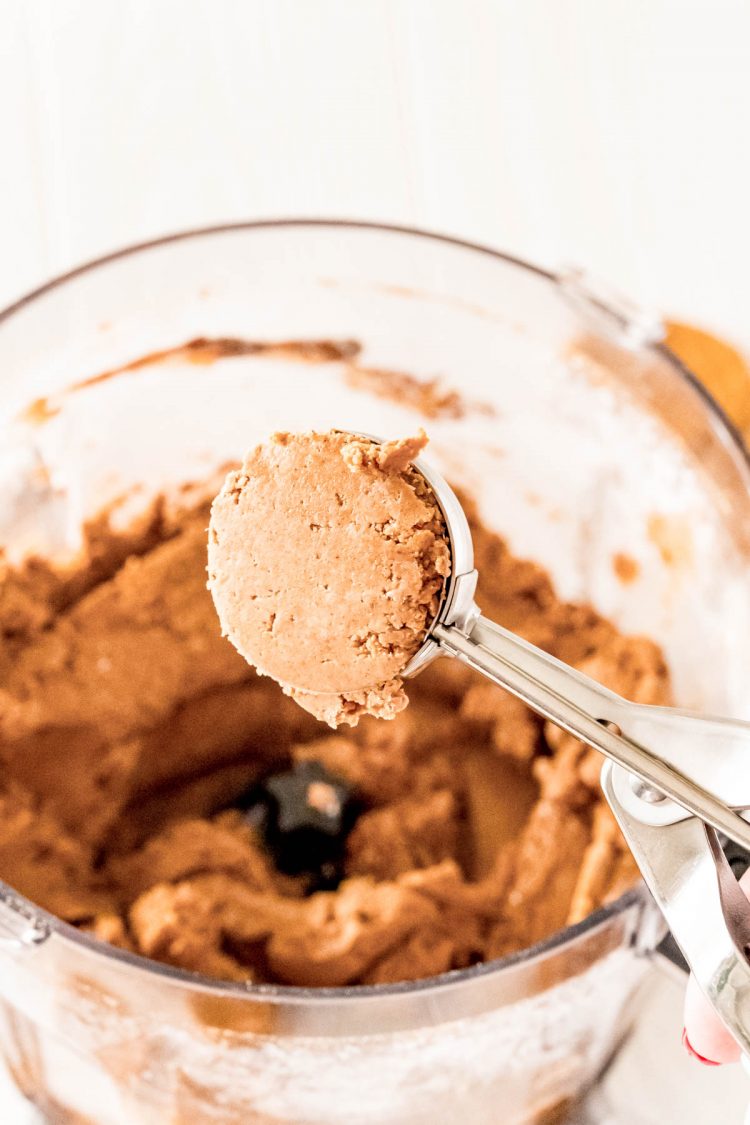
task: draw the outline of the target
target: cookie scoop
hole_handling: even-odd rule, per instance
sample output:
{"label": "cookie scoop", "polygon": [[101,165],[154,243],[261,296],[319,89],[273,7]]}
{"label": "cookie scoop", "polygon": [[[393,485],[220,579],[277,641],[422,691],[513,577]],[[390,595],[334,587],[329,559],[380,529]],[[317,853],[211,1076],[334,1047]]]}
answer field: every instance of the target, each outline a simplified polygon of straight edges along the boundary
{"label": "cookie scoop", "polygon": [[750,1054],[750,907],[722,850],[717,829],[746,849],[750,847],[750,723],[631,703],[481,615],[474,599],[477,577],[469,524],[455,495],[435,469],[415,458],[427,442],[424,434],[398,442],[336,431],[326,434],[279,435],[251,453],[240,470],[230,474],[213,506],[209,536],[209,583],[224,631],[259,671],[273,676],[303,705],[332,724],[355,723],[362,712],[390,717],[406,703],[402,684],[440,655],[459,659],[521,699],[529,707],[606,756],[601,784],[642,872],[689,963],[700,988],[745,1051]]}
{"label": "cookie scoop", "polygon": [[750,848],[750,827],[730,806],[736,772],[720,770],[715,751],[706,766],[701,754],[721,743],[750,755],[750,725],[630,703],[586,676],[482,616],[474,600],[477,579],[469,524],[455,493],[434,469],[416,457],[428,442],[425,434],[390,442],[370,436],[334,431],[323,434],[279,434],[250,453],[240,470],[230,473],[213,505],[209,533],[209,584],[225,635],[258,671],[274,678],[303,705],[331,723],[355,722],[363,711],[389,716],[406,704],[402,683],[441,655],[457,657],[523,700],[528,706],[634,774],[634,792],[653,790],[652,805],[668,799]]}

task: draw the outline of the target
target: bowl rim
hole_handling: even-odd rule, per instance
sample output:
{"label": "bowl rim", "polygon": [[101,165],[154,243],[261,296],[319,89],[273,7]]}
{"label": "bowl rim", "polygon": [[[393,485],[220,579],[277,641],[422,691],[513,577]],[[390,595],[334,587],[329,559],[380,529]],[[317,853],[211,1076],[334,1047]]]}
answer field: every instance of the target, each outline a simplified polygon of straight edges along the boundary
{"label": "bowl rim", "polygon": [[[40,941],[53,934],[82,949],[154,976],[238,999],[280,1003],[285,1001],[310,1005],[392,998],[410,994],[442,991],[531,962],[596,930],[612,919],[648,902],[642,882],[572,926],[563,928],[542,941],[507,956],[419,980],[376,985],[353,985],[329,988],[231,982],[171,966],[102,942],[41,908],[0,880],[0,903],[41,927]],[[32,289],[0,311],[0,326],[41,298],[77,278],[125,258],[173,244],[217,235],[279,229],[362,230],[400,235],[442,244],[477,253],[519,268],[557,287],[563,282],[565,274],[548,269],[488,245],[414,226],[348,218],[283,217],[231,222],[187,229],[135,243],[89,260]],[[739,430],[704,385],[663,342],[645,343],[642,348],[656,352],[700,396],[721,438],[750,467],[750,454]]]}
{"label": "bowl rim", "polygon": [[[80,276],[122,259],[170,244],[213,235],[281,228],[319,228],[381,231],[413,237],[472,251],[517,267],[557,285],[562,284],[571,270],[554,270],[486,244],[418,226],[352,218],[293,216],[239,221],[190,228],[130,244],[87,260],[28,291],[0,310],[0,325],[34,301]],[[667,344],[656,341],[642,345],[645,350],[653,350],[674,367],[699,396],[722,429],[727,432],[735,449],[750,469],[750,450],[739,429],[705,385]],[[603,298],[599,302],[621,320],[621,314]]]}

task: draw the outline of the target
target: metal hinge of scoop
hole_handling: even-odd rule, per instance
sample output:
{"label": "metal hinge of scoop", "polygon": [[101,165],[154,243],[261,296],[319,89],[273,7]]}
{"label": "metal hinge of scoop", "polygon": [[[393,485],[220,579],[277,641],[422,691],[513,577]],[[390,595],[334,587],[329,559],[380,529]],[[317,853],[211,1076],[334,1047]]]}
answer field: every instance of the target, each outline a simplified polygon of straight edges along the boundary
{"label": "metal hinge of scoop", "polygon": [[707,999],[746,1053],[750,1053],[750,905],[724,855],[716,832],[693,815],[665,823],[649,822],[649,793],[638,799],[632,776],[619,765],[606,761],[602,771],[602,788],[646,883]]}

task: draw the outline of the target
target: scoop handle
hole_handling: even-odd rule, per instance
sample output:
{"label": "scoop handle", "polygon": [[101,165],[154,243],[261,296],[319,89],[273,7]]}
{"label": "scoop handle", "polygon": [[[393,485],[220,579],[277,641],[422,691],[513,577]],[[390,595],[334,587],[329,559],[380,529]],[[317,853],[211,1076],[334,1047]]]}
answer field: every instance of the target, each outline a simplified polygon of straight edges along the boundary
{"label": "scoop handle", "polygon": [[[664,796],[750,850],[750,825],[706,787],[643,743],[641,732],[660,732],[656,716],[670,715],[667,709],[646,707],[630,703],[583,674],[478,614],[470,621],[465,632],[453,625],[435,625],[433,635],[443,650],[466,663],[525,702],[533,710],[605,755],[658,792],[651,795],[657,804]],[[706,720],[680,712],[674,712],[682,736],[688,743],[694,737],[704,739],[717,720]],[[747,749],[750,766],[750,724],[721,720],[726,729],[731,728]],[[626,732],[637,728],[641,737],[637,741]],[[653,710],[654,723],[643,720]]]}

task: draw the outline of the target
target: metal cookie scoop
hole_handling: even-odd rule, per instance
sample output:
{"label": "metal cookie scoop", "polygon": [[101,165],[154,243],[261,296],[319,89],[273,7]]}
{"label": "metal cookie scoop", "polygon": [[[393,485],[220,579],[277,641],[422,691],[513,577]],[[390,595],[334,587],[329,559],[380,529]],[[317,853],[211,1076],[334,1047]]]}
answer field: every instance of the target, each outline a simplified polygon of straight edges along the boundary
{"label": "metal cookie scoop", "polygon": [[[443,513],[450,542],[452,569],[440,608],[421,647],[402,672],[405,677],[414,676],[441,653],[457,657],[523,700],[530,707],[633,774],[626,786],[638,801],[654,810],[649,819],[665,825],[693,814],[750,849],[750,826],[734,809],[750,807],[750,723],[701,717],[669,708],[633,704],[483,616],[474,600],[477,579],[470,530],[463,509],[447,482],[420,458],[414,464],[429,485]],[[738,762],[733,769],[728,758],[743,754],[748,772],[746,802],[738,801]]]}
{"label": "metal cookie scoop", "polygon": [[750,723],[706,718],[671,709],[631,703],[482,616],[474,600],[477,581],[469,526],[458,499],[440,475],[412,452],[384,469],[403,443],[386,443],[369,435],[333,431],[329,434],[279,435],[250,454],[240,470],[230,473],[212,509],[208,549],[209,583],[225,633],[258,670],[273,676],[308,709],[333,697],[337,707],[347,691],[373,693],[417,674],[440,654],[460,659],[524,701],[528,706],[606,756],[601,784],[641,870],[701,986],[741,1045],[750,1054],[750,908],[723,854],[717,829],[750,851],[750,826],[743,812],[750,809]]}
{"label": "metal cookie scoop", "polygon": [[716,829],[750,850],[750,825],[746,821],[750,807],[750,723],[722,718],[708,718],[675,709],[631,703],[553,657],[483,617],[474,600],[477,577],[468,522],[459,501],[444,479],[420,458],[414,464],[427,481],[445,518],[453,565],[439,610],[422,646],[403,671],[405,677],[414,676],[440,654],[458,658],[524,701],[530,708],[606,755],[601,784],[643,875],[704,992],[746,1052],[750,1051],[750,908],[723,853]]}

